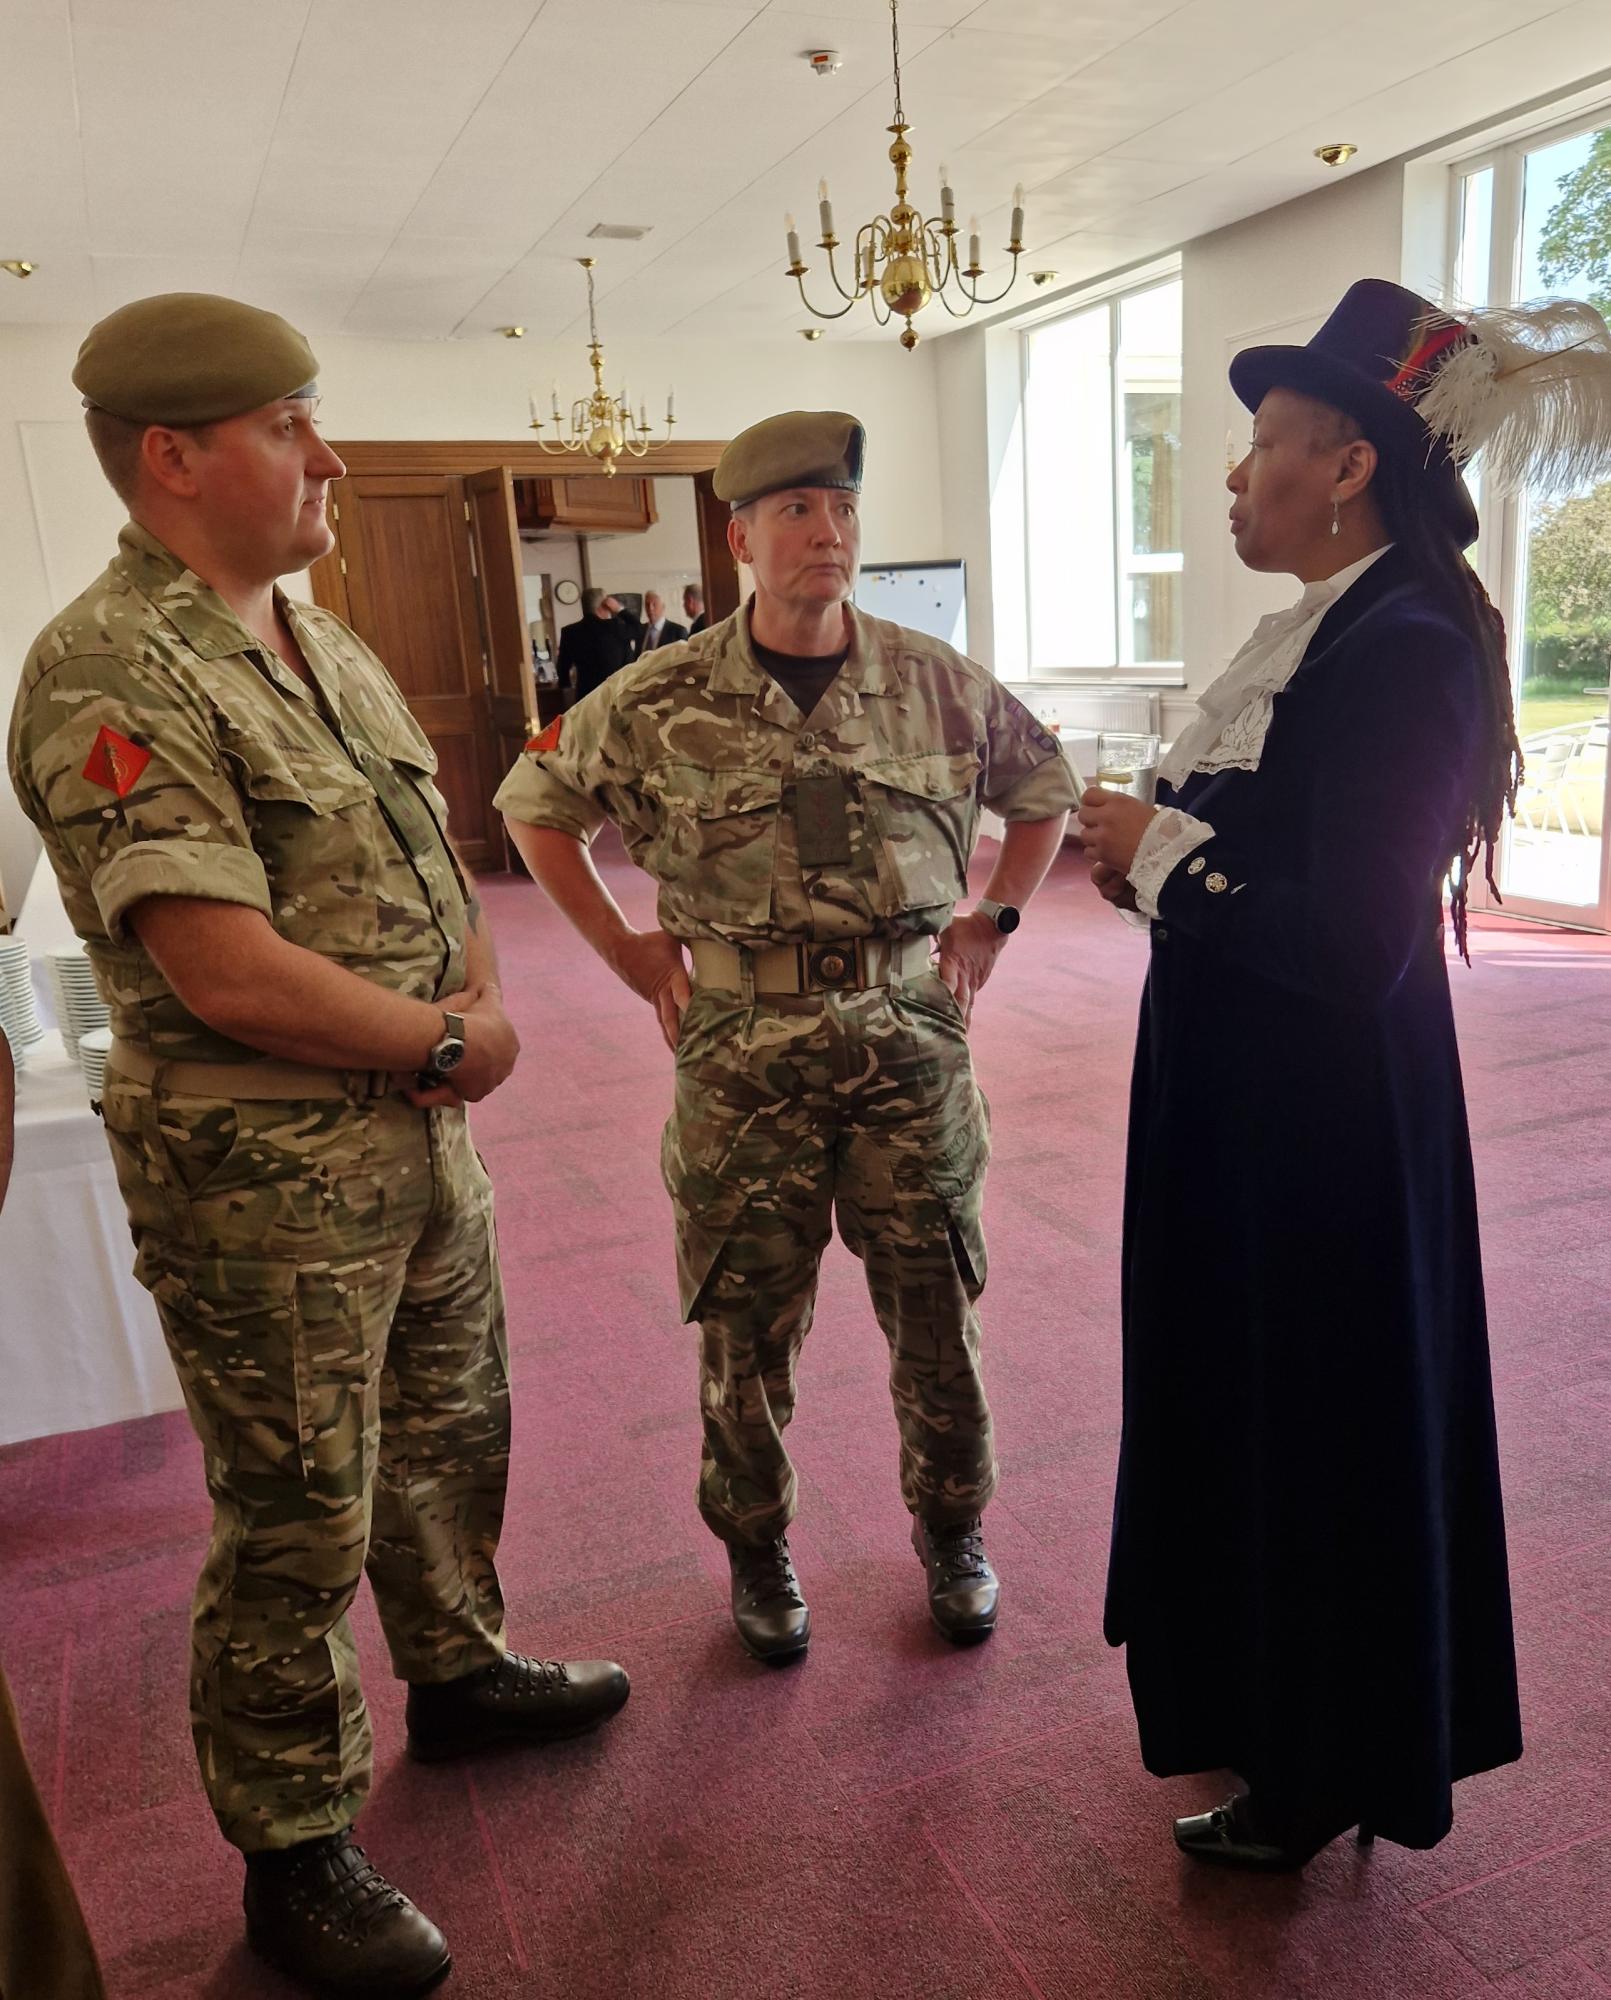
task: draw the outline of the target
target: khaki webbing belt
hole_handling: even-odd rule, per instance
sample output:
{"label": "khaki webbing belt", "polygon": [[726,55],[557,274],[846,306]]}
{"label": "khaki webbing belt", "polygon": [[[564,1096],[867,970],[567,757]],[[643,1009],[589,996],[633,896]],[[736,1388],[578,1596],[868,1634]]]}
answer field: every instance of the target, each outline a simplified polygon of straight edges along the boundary
{"label": "khaki webbing belt", "polygon": [[923,935],[892,940],[864,936],[829,942],[751,949],[700,939],[689,944],[694,984],[756,994],[804,994],[876,988],[915,978],[931,968],[931,940]]}
{"label": "khaki webbing belt", "polygon": [[350,1071],[300,1065],[269,1059],[259,1064],[234,1064],[161,1061],[145,1051],[115,1040],[108,1056],[108,1068],[124,1078],[174,1094],[246,1101],[344,1100],[369,1101],[389,1094],[396,1086],[389,1072]]}

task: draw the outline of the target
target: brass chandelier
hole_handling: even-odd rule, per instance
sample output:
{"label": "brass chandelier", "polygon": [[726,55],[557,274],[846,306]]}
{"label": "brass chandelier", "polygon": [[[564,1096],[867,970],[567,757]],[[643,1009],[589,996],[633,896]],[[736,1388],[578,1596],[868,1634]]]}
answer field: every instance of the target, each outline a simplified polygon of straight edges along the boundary
{"label": "brass chandelier", "polygon": [[827,311],[813,305],[806,294],[800,244],[793,216],[785,217],[790,275],[797,281],[803,305],[816,319],[833,320],[844,317],[865,297],[880,326],[899,316],[906,321],[899,341],[910,352],[921,338],[911,320],[936,295],[953,317],[966,318],[977,305],[995,305],[1012,289],[1023,250],[1024,192],[1021,184],[1014,190],[1011,235],[1007,250],[1013,270],[999,293],[980,295],[977,282],[983,276],[978,218],[970,221],[968,265],[959,264],[954,192],[942,165],[940,219],[925,219],[908,199],[908,169],[912,155],[902,101],[898,0],[890,0],[894,77],[894,119],[889,157],[894,166],[896,199],[889,212],[861,225],[856,233],[849,289],[841,280],[833,254],[838,246],[826,181],[819,182],[820,247],[827,252],[829,277],[844,304]]}
{"label": "brass chandelier", "polygon": [[569,434],[565,434],[556,384],[552,391],[552,420],[540,418],[534,391],[530,395],[530,427],[539,434],[549,420],[556,434],[553,441],[538,435],[539,448],[553,455],[579,454],[597,461],[606,477],[615,475],[620,457],[640,458],[669,444],[675,422],[674,391],[668,391],[664,438],[653,439],[643,402],[635,419],[624,386],[618,396],[609,395],[604,386],[604,354],[597,327],[593,272],[596,260],[590,256],[577,259],[587,275],[590,362],[594,384],[589,396],[576,398],[570,409]]}

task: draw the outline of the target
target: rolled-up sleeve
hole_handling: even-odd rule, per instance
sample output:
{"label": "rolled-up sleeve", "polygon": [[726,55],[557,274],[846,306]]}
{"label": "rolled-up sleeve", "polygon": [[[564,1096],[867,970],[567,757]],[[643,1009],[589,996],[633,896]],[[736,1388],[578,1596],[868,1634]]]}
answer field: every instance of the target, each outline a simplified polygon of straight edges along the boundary
{"label": "rolled-up sleeve", "polygon": [[495,808],[512,820],[564,833],[589,843],[607,821],[630,827],[642,816],[643,802],[636,765],[624,727],[613,706],[613,691],[607,684],[588,696],[530,741],[494,796]]}
{"label": "rolled-up sleeve", "polygon": [[83,656],[63,660],[42,674],[21,710],[14,754],[41,817],[41,832],[86,881],[109,936],[124,941],[128,911],[152,895],[175,895],[247,905],[273,917],[267,874],[252,845],[242,801],[229,775],[207,712],[183,687],[118,656]]}
{"label": "rolled-up sleeve", "polygon": [[1059,818],[1079,804],[1078,782],[1057,738],[1050,733],[1022,703],[998,682],[991,679],[986,688],[985,728],[989,753],[982,800],[1006,822]]}

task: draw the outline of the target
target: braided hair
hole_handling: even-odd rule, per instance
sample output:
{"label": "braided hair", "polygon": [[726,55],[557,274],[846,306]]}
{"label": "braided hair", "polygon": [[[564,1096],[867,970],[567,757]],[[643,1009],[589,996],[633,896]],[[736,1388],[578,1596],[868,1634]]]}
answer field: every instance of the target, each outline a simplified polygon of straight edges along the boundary
{"label": "braided hair", "polygon": [[[1419,578],[1474,647],[1483,669],[1483,710],[1470,788],[1459,827],[1450,829],[1451,916],[1459,955],[1469,966],[1468,891],[1473,870],[1481,860],[1487,885],[1496,902],[1503,902],[1494,873],[1495,854],[1506,814],[1513,813],[1524,764],[1515,724],[1505,622],[1469,563],[1454,529],[1429,502],[1425,483],[1410,457],[1378,447],[1378,464],[1369,489],[1388,535],[1407,555]],[[1366,436],[1365,430],[1350,416],[1326,406],[1326,420],[1316,428],[1315,447],[1324,451]]]}
{"label": "braided hair", "polygon": [[1496,902],[1502,901],[1495,877],[1495,854],[1506,814],[1513,813],[1524,764],[1516,729],[1506,627],[1451,528],[1430,505],[1415,469],[1396,454],[1382,453],[1370,488],[1390,537],[1405,551],[1419,577],[1451,619],[1469,638],[1482,666],[1483,706],[1469,792],[1459,828],[1451,829],[1452,917],[1457,950],[1469,966],[1468,888],[1480,859],[1486,883]]}

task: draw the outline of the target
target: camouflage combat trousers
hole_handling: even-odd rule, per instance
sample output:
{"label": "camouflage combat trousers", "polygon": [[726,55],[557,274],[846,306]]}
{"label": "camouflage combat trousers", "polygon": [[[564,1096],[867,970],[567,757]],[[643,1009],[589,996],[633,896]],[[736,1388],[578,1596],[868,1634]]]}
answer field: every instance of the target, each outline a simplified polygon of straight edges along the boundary
{"label": "camouflage combat trousers", "polygon": [[449,1680],[502,1656],[503,1608],[494,1560],[503,1516],[509,1443],[506,1335],[489,1185],[460,1108],[418,1111],[396,1095],[374,1103],[244,1103],[159,1094],[110,1076],[102,1106],[137,1247],[137,1275],[152,1292],[204,1457],[214,1528],[193,1604],[191,1718],[203,1779],[224,1836],[246,1851],[280,1847],[346,1827],[367,1791],[373,1743],[346,1613],[367,1570],[397,1675],[415,1681]]}
{"label": "camouflage combat trousers", "polygon": [[767,996],[747,1005],[736,992],[696,988],[678,1040],[674,1109],[664,1135],[661,1167],[676,1215],[682,1313],[701,1327],[702,1458],[698,1502],[705,1521],[724,1541],[761,1543],[784,1532],[796,1509],[796,1478],[781,1436],[794,1411],[797,1356],[812,1322],[818,1267],[836,1214],[840,1236],[865,1265],[872,1304],[888,1341],[903,1498],[910,1511],[938,1524],[978,1514],[995,1487],[991,1421],[980,1369],[976,1301],[987,1276],[980,1208],[988,1148],[988,1118],[955,1002],[935,974],[895,987],[826,995]]}

